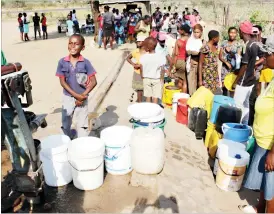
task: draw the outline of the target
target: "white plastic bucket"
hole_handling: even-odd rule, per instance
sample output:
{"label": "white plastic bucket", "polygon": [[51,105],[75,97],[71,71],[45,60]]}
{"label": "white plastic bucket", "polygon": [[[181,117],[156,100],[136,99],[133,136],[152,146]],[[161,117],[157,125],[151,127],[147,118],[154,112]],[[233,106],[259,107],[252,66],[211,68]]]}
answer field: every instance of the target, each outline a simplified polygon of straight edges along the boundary
{"label": "white plastic bucket", "polygon": [[69,144],[68,151],[68,156],[73,178],[73,182],[75,187],[81,190],[93,190],[99,188],[103,184],[104,172],[104,158],[103,158],[105,150],[105,146],[103,141],[98,138],[94,137],[82,137],[74,140]]}
{"label": "white plastic bucket", "polygon": [[42,165],[43,172],[45,179],[46,185],[54,187],[62,186],[66,185],[72,181],[72,174],[70,168],[69,161],[68,163],[67,153],[68,145],[71,141],[69,137],[65,135],[53,135],[45,138],[41,140],[41,150],[39,154]]}
{"label": "white plastic bucket", "polygon": [[172,104],[172,109],[173,115],[177,116],[176,115],[177,113],[177,109],[178,101],[179,99],[184,98],[188,99],[190,96],[189,94],[183,93],[176,93],[173,95]]}
{"label": "white plastic bucket", "polygon": [[104,160],[105,158],[105,163],[107,172],[114,175],[123,175],[128,173],[132,171],[131,161],[130,144],[130,139],[133,131],[134,130],[126,126],[113,126],[105,129],[101,132],[101,137],[100,135],[101,140],[103,140],[106,146],[105,155]]}
{"label": "white plastic bucket", "polygon": [[250,157],[249,153],[238,148],[232,147],[230,148],[226,145],[220,145],[225,148],[220,151],[219,158],[219,167],[216,178],[216,185],[221,189],[225,191],[228,191],[235,192],[240,190],[245,173],[247,165],[249,162]]}
{"label": "white plastic bucket", "polygon": [[[213,172],[214,174],[215,175],[216,175],[219,167],[219,163],[218,158],[219,160],[219,154],[222,149],[222,145],[226,145],[230,148],[232,147],[240,149],[244,151],[246,150],[246,146],[242,143],[237,142],[225,139],[222,139],[218,141],[218,148],[215,159]],[[226,149],[226,148],[227,147],[223,148]]]}

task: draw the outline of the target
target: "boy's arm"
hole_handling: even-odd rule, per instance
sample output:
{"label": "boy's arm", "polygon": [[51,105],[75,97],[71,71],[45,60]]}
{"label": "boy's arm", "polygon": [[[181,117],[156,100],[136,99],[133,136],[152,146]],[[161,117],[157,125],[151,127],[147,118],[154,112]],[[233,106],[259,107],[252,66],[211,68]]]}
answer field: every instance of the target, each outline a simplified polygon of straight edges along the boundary
{"label": "boy's arm", "polygon": [[144,78],[143,75],[143,67],[141,63],[140,68],[140,73],[142,80]]}
{"label": "boy's arm", "polygon": [[87,96],[88,96],[88,95],[93,89],[97,84],[97,81],[95,76],[96,72],[94,68],[88,60],[86,62],[86,67],[87,71],[88,79],[86,87],[86,89],[82,95]]}

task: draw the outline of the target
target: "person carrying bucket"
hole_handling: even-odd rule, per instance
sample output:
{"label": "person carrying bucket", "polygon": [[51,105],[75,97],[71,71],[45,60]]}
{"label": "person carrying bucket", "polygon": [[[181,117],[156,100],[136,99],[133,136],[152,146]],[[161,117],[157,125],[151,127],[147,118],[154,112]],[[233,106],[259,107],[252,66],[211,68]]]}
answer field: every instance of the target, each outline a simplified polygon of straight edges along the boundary
{"label": "person carrying bucket", "polygon": [[[256,139],[256,145],[255,152],[251,160],[245,180],[244,187],[253,190],[260,190],[260,197],[259,202],[256,206],[252,206],[248,205],[239,206],[239,209],[246,213],[274,213],[274,125],[273,121],[274,115],[274,110],[273,106],[274,100],[274,77],[266,89],[257,99],[255,106],[255,117],[253,127],[254,131],[254,135]],[[267,67],[273,70],[274,68],[274,35],[271,35],[267,40],[265,45],[259,45],[261,51],[265,52],[265,55]]]}

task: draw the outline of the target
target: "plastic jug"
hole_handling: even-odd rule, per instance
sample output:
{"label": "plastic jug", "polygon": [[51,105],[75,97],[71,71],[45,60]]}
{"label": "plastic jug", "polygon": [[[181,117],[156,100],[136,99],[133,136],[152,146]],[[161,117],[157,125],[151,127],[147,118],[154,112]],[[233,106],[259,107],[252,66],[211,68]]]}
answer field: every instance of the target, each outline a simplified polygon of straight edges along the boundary
{"label": "plastic jug", "polygon": [[193,107],[195,108],[191,108],[189,116],[188,124],[188,128],[192,131],[194,132],[195,131],[195,127],[197,118],[197,114],[199,109],[198,107]]}
{"label": "plastic jug", "polygon": [[164,155],[165,151],[164,146],[164,135],[163,131],[159,128],[154,129],[150,127],[145,128],[143,127],[139,127],[133,131],[130,142],[131,150],[132,166],[135,171],[142,174],[155,174],[159,173],[163,169],[164,163]]}
{"label": "plastic jug", "polygon": [[203,138],[205,135],[205,131],[207,127],[207,111],[203,109],[199,108],[201,109],[198,109],[196,122],[195,127],[195,133],[196,139],[203,139]]}
{"label": "plastic jug", "polygon": [[240,123],[242,113],[241,109],[236,107],[224,105],[225,106],[220,106],[217,112],[216,126],[216,130],[223,135],[222,128],[223,123]]}
{"label": "plastic jug", "polygon": [[210,116],[210,121],[215,124],[216,123],[217,115],[218,110],[221,105],[227,105],[231,106],[235,105],[235,102],[233,98],[225,96],[219,95],[215,95],[213,100],[213,104],[212,109]]}

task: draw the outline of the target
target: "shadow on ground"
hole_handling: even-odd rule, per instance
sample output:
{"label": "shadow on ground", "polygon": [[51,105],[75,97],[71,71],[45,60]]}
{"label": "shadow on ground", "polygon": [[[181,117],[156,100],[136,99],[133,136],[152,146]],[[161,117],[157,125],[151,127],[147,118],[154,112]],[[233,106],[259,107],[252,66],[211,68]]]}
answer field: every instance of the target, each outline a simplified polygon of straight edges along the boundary
{"label": "shadow on ground", "polygon": [[104,129],[106,128],[114,125],[117,124],[119,117],[117,113],[114,111],[118,108],[115,106],[111,105],[106,108],[106,111],[97,118],[92,119],[91,123],[92,127],[92,131],[90,132],[90,136],[95,136],[100,137],[100,132]]}
{"label": "shadow on ground", "polygon": [[[63,38],[69,38],[66,35],[66,33],[62,33],[54,32],[52,33],[48,33],[48,37],[47,41],[48,40]],[[29,37],[30,39],[31,40],[27,42],[23,41],[18,42],[14,43],[14,45],[25,44],[25,43],[34,42],[39,42],[44,41],[43,39],[42,33],[41,36],[42,38],[39,38],[39,34],[37,37],[37,40],[34,39],[34,37]]]}
{"label": "shadow on ground", "polygon": [[146,209],[150,207],[163,210],[164,213],[167,209],[171,209],[172,211],[172,213],[179,213],[179,208],[177,204],[177,199],[174,197],[167,197],[163,195],[160,195],[156,201],[154,203],[150,204],[149,204],[147,199],[145,198],[138,198],[135,202],[135,206],[131,213],[143,213],[147,210]]}

